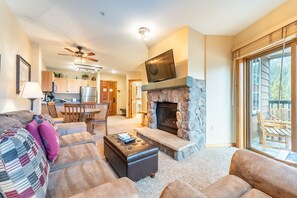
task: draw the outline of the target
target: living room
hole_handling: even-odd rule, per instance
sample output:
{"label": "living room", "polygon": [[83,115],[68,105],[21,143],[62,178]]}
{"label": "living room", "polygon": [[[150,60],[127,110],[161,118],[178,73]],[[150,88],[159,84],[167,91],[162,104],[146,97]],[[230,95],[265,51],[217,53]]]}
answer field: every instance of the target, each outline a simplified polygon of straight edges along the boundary
{"label": "living room", "polygon": [[[23,2],[1,0],[0,5],[1,24],[5,24],[0,32],[0,75],[1,79],[0,90],[0,113],[30,109],[30,102],[16,94],[17,79],[16,56],[19,55],[31,65],[31,81],[42,84],[42,71],[52,71],[56,73],[75,73],[73,67],[74,59],[68,49],[76,53],[78,45],[86,46],[81,52],[95,52],[89,58],[99,60],[93,64],[103,68],[87,75],[95,77],[97,90],[100,91],[100,80],[116,81],[118,85],[116,103],[116,114],[121,114],[121,109],[127,109],[127,118],[132,114],[129,104],[129,81],[140,80],[143,86],[148,85],[145,62],[169,50],[173,50],[176,74],[176,78],[155,83],[156,86],[173,83],[181,79],[201,80],[205,83],[204,112],[199,106],[199,113],[206,117],[196,119],[202,121],[201,128],[194,133],[186,134],[182,128],[178,134],[181,138],[203,142],[202,146],[197,146],[201,151],[191,153],[192,157],[176,161],[159,147],[159,169],[154,178],[147,177],[136,183],[143,197],[158,197],[166,186],[175,179],[183,179],[199,190],[203,189],[228,173],[231,160],[236,148],[249,149],[295,167],[297,162],[295,155],[297,142],[296,133],[296,72],[293,67],[296,63],[295,46],[297,11],[297,2],[293,0],[282,0],[274,1],[264,0],[257,2],[234,1],[226,3],[213,1],[207,3],[200,1],[182,4],[177,2],[172,3],[144,2],[125,3],[117,1],[112,3],[94,1],[86,3],[85,7],[78,1],[60,3],[46,0],[37,3],[33,1]],[[263,89],[260,93],[252,89],[259,85],[256,78],[247,68],[260,60],[262,64],[272,67],[273,62],[266,61],[266,59],[276,60],[277,64],[284,64],[284,74],[278,70],[269,71],[269,99],[264,98],[268,92]],[[273,123],[278,126],[286,124],[281,130],[290,130],[280,134],[263,133],[256,112],[260,111],[265,120],[271,120],[267,117],[271,103],[284,105],[282,110],[286,108],[288,113],[278,122]],[[118,119],[111,115],[107,124],[111,134],[116,133],[113,129],[135,133],[134,128],[141,128],[139,119]],[[148,119],[147,128],[153,128],[152,114],[149,108],[149,99],[154,90],[148,90],[141,93],[141,111],[147,112]],[[140,27],[149,27],[150,35],[147,41],[137,38]],[[40,114],[42,109],[42,99],[35,99],[33,109],[36,114]],[[97,147],[102,154],[104,129],[98,137]],[[179,168],[188,173],[188,178],[184,179],[187,174],[179,177],[174,175]],[[179,7],[183,8],[178,17],[171,19]],[[203,171],[191,167],[196,163],[202,165]],[[263,73],[259,84],[264,87]],[[81,76],[87,71],[79,72],[74,77]],[[208,155],[215,156],[216,160],[207,159]],[[163,167],[174,166],[171,172]],[[80,25],[79,21],[92,21]],[[73,98],[71,94],[60,98]],[[151,10],[155,10],[156,15],[151,16]],[[158,189],[156,193],[149,193],[153,189]],[[98,31],[89,36],[87,32]],[[65,64],[67,61],[72,63],[71,67]],[[190,124],[186,128],[197,127]],[[122,9],[113,7],[118,4]],[[128,20],[129,16],[137,19]],[[162,88],[164,92],[171,92],[166,89]],[[57,54],[66,54],[70,56],[62,56]],[[97,100],[101,101],[99,92]],[[135,13],[130,16],[124,13]],[[287,62],[291,62],[288,70]],[[215,167],[207,169],[207,165]],[[163,102],[173,102],[168,99]],[[150,20],[157,20],[153,24]],[[93,24],[102,30],[96,29]],[[293,76],[288,79],[288,74]],[[203,159],[209,164],[204,164]],[[251,81],[256,83],[249,85]]]}

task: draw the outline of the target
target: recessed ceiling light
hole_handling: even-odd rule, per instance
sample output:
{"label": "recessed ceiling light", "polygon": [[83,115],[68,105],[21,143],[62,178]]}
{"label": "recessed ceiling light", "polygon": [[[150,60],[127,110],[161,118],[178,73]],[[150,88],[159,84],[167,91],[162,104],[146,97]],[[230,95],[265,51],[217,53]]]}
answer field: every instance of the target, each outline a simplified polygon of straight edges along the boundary
{"label": "recessed ceiling light", "polygon": [[117,73],[117,71],[113,69],[111,72],[113,73]]}

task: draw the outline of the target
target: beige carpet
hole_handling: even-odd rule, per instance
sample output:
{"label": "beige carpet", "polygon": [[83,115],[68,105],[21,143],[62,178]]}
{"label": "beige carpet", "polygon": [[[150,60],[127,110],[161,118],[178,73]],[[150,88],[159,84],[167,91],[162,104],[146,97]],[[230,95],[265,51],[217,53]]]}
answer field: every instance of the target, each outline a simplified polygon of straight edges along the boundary
{"label": "beige carpet", "polygon": [[[228,148],[207,148],[188,159],[178,162],[174,160],[170,157],[159,151],[159,170],[154,178],[147,177],[137,182],[136,183],[139,188],[142,198],[155,198],[159,196],[166,185],[174,180],[179,179],[188,183],[196,189],[202,189],[216,181],[220,178],[228,174],[231,158],[236,149],[237,148]],[[133,132],[133,128],[140,127],[140,117],[138,116],[132,119],[126,119],[121,116],[111,116],[108,121],[108,134],[114,134],[122,132]],[[97,126],[94,131],[98,144],[98,148],[103,158],[103,145],[104,127],[100,126]]]}

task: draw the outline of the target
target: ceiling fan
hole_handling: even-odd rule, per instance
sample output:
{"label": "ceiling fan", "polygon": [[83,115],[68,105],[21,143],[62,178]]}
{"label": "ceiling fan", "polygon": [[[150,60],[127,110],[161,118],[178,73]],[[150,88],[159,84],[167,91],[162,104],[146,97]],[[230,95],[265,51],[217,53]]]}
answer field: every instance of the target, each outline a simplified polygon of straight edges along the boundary
{"label": "ceiling fan", "polygon": [[94,56],[95,54],[92,52],[87,52],[89,53],[82,52],[83,47],[81,46],[77,46],[78,51],[74,51],[68,48],[63,48],[66,50],[72,53],[73,54],[64,54],[58,53],[58,55],[69,56],[74,56],[76,57],[85,59],[90,60],[96,62],[98,62],[98,60],[93,58],[88,57],[90,56]]}

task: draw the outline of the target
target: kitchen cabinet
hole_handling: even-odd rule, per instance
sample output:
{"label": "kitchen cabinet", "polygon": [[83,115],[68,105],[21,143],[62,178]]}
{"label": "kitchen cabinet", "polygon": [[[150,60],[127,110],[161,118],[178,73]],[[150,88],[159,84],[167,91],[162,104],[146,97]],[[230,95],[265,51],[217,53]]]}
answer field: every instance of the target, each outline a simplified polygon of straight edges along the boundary
{"label": "kitchen cabinet", "polygon": [[52,92],[52,83],[54,80],[53,72],[51,71],[42,71],[42,80],[41,87],[43,92]]}
{"label": "kitchen cabinet", "polygon": [[96,87],[96,81],[79,79],[61,78],[55,78],[55,93],[78,93],[80,92],[80,88],[81,86],[85,86]]}
{"label": "kitchen cabinet", "polygon": [[55,78],[54,83],[55,81],[55,93],[69,93],[68,86],[68,79],[64,78]]}
{"label": "kitchen cabinet", "polygon": [[80,91],[80,84],[78,80],[76,79],[68,79],[68,92],[66,93],[79,93]]}

